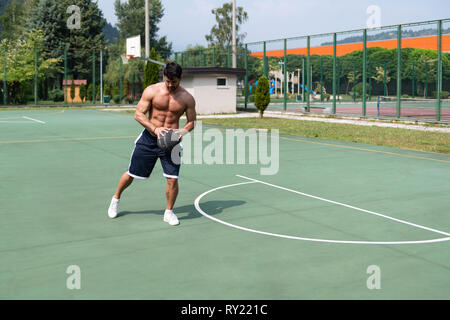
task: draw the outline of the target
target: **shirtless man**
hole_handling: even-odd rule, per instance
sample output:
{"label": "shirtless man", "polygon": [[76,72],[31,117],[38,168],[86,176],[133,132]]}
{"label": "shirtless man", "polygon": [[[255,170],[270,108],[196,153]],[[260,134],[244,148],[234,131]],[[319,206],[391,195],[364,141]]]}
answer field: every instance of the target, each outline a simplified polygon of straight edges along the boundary
{"label": "shirtless man", "polygon": [[[182,68],[177,64],[173,62],[167,64],[164,70],[165,81],[146,88],[136,109],[135,119],[145,128],[135,142],[135,148],[132,155],[128,171],[122,175],[108,210],[108,217],[113,218],[117,217],[118,205],[123,191],[130,186],[134,179],[148,179],[159,157],[167,182],[166,192],[167,206],[163,220],[171,225],[179,225],[178,217],[172,212],[178,193],[178,179],[180,167],[180,160],[173,162],[170,151],[165,152],[157,146],[157,137],[164,134],[170,129],[176,130],[183,136],[194,129],[196,119],[195,100],[180,84],[182,77]],[[186,112],[187,122],[183,128],[179,130],[179,119]],[[145,116],[149,111],[149,117]]]}

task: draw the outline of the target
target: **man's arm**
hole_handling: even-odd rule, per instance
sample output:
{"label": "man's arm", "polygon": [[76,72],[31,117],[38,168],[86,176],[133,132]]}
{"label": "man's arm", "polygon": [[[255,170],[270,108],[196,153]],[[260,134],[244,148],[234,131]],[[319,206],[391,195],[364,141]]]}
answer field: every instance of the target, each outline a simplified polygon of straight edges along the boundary
{"label": "man's arm", "polygon": [[183,136],[190,132],[191,131],[195,128],[196,117],[196,113],[195,106],[196,105],[195,101],[193,97],[189,95],[189,97],[187,103],[186,113],[187,121],[186,125],[180,130],[182,135]]}
{"label": "man's arm", "polygon": [[136,108],[135,115],[135,120],[137,121],[145,128],[150,132],[155,133],[156,127],[156,126],[152,124],[146,114],[151,110],[152,106],[152,101],[154,93],[154,89],[150,87],[147,87],[149,88],[145,89],[139,102]]}

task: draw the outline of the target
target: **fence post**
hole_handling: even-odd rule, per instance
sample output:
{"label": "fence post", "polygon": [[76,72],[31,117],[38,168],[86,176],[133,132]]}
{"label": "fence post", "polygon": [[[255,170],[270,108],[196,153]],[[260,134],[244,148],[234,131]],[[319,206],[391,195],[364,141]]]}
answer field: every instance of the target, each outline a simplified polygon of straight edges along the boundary
{"label": "fence post", "polygon": [[248,73],[248,47],[246,43],[245,46],[245,67],[246,71],[245,80],[245,109],[247,109],[249,92],[249,88]]}
{"label": "fence post", "polygon": [[323,57],[321,54],[320,59],[320,89],[321,87],[320,96],[321,101],[322,103],[324,99],[323,94],[323,87],[324,83],[323,78]]}
{"label": "fence post", "polygon": [[284,39],[284,61],[283,65],[284,75],[284,83],[283,88],[284,92],[283,101],[283,106],[285,112],[287,109],[287,101],[288,87],[287,80],[288,82],[287,75],[287,39]]}
{"label": "fence post", "polygon": [[412,98],[415,98],[415,65],[413,60],[412,63]]}
{"label": "fence post", "polygon": [[268,62],[266,54],[266,43],[264,40],[263,47],[263,74],[267,79],[268,77]]}
{"label": "fence post", "polygon": [[365,117],[366,115],[366,107],[367,81],[366,83],[367,77],[367,29],[364,29],[363,34],[363,80],[362,78],[363,83],[363,87],[362,108],[362,116]]}
{"label": "fence post", "polygon": [[396,117],[400,119],[401,111],[401,102],[402,90],[401,83],[402,79],[401,70],[401,56],[402,34],[402,29],[401,25],[398,26],[397,35],[397,87],[397,96],[396,113]]}
{"label": "fence post", "polygon": [[442,20],[438,20],[438,59],[437,64],[438,62],[437,69],[437,104],[436,109],[437,121],[440,121],[441,117],[441,102],[442,80],[442,29]]}
{"label": "fence post", "polygon": [[8,97],[7,88],[7,51],[5,47],[4,56],[3,81],[3,105],[6,106],[7,104],[7,95]]}
{"label": "fence post", "polygon": [[36,106],[38,103],[38,68],[37,63],[38,55],[37,48],[34,48],[34,102]]}
{"label": "fence post", "polygon": [[309,112],[310,112],[310,93],[312,81],[311,82],[312,74],[311,70],[310,51],[310,36],[308,36],[307,39],[307,84],[307,93],[306,95],[307,99],[306,104],[307,102],[306,111]]}
{"label": "fence post", "polygon": [[356,102],[356,58],[353,62],[353,101]]}
{"label": "fence post", "polygon": [[66,45],[64,52],[64,90],[65,104],[68,104],[68,94],[67,90],[68,72],[68,49]]}
{"label": "fence post", "polygon": [[93,67],[92,74],[92,78],[93,78],[92,82],[93,86],[93,93],[92,97],[93,101],[92,101],[94,105],[96,102],[96,83],[95,66],[95,59],[96,61],[95,48],[93,51],[93,62],[92,69]]}
{"label": "fence post", "polygon": [[335,114],[336,114],[336,90],[337,85],[336,81],[337,69],[337,35],[335,32],[333,35],[333,85],[332,83],[333,98],[332,113]]}
{"label": "fence post", "polygon": [[123,63],[122,58],[120,58],[120,62],[119,79],[119,92],[120,90],[119,97],[120,101],[119,104],[122,104],[122,100],[123,98],[122,93],[123,95]]}

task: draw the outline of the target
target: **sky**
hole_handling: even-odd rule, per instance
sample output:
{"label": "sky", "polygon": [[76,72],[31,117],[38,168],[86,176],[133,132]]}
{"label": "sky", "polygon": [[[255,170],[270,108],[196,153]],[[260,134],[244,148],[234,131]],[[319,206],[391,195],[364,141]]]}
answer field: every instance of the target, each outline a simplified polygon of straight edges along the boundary
{"label": "sky", "polygon": [[[237,6],[242,6],[249,16],[248,21],[241,26],[241,31],[246,33],[245,43],[251,42],[343,31],[359,29],[368,27],[368,23],[378,23],[382,26],[450,18],[450,0],[444,0],[319,0],[237,0]],[[160,25],[159,36],[167,36],[168,40],[173,43],[173,51],[182,51],[190,45],[207,45],[205,38],[215,24],[215,18],[211,11],[232,0],[162,0],[165,12]],[[98,4],[108,22],[114,25],[118,22],[114,12],[114,0],[98,0]],[[370,11],[370,6],[376,6],[380,11]],[[450,23],[446,23],[445,27],[450,27]]]}

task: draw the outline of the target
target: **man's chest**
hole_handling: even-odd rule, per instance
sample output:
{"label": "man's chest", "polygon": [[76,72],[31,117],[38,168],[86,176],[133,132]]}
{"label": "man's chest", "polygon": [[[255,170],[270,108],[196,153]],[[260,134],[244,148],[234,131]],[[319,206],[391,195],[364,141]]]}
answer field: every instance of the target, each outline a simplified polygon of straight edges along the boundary
{"label": "man's chest", "polygon": [[183,113],[185,110],[185,105],[182,100],[172,97],[155,97],[152,102],[152,105],[153,109],[163,112],[179,113]]}

